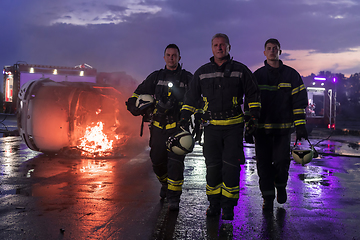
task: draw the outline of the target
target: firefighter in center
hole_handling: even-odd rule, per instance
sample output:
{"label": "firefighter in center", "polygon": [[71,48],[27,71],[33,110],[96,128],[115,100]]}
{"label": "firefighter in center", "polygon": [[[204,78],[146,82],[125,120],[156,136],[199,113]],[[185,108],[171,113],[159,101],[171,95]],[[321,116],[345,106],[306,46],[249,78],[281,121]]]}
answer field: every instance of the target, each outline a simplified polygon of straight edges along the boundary
{"label": "firefighter in center", "polygon": [[168,150],[166,143],[170,137],[179,132],[179,126],[176,124],[179,122],[180,110],[182,106],[184,95],[192,78],[192,74],[181,67],[179,63],[180,59],[180,51],[177,45],[173,44],[169,44],[164,51],[165,68],[152,72],[137,88],[133,94],[126,103],[128,110],[135,116],[147,114],[143,111],[149,112],[149,108],[143,110],[139,107],[146,99],[139,99],[143,96],[150,96],[154,97],[154,105],[151,109],[150,130],[150,157],[152,162],[153,170],[161,184],[160,195],[161,199],[167,198],[169,210],[174,211],[179,210],[180,196],[182,192],[184,164],[185,155],[180,155]]}
{"label": "firefighter in center", "polygon": [[207,169],[206,176],[207,185],[206,192],[210,205],[206,212],[207,217],[219,216],[222,208],[222,219],[231,221],[234,217],[234,206],[236,206],[239,198],[239,191],[240,165],[243,160],[243,141],[244,115],[241,108],[244,94],[249,106],[251,115],[253,120],[258,119],[260,110],[260,92],[255,78],[250,70],[243,64],[232,59],[229,54],[230,48],[229,37],[225,34],[220,33],[213,36],[211,43],[213,55],[210,59],[210,62],[200,67],[195,73],[189,89],[185,96],[185,102],[181,111],[181,116],[180,125],[186,125],[190,118],[190,116],[198,111],[199,107],[197,103],[202,102],[204,129],[204,137],[203,152]]}

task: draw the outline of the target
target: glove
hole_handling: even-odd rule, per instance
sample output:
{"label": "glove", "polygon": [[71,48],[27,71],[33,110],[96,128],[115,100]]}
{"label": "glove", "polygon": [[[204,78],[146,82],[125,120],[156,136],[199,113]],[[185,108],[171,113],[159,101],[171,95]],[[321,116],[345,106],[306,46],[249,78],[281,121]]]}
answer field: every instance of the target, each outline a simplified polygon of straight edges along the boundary
{"label": "glove", "polygon": [[253,144],[255,143],[253,137],[254,136],[250,134],[246,131],[245,130],[245,134],[244,138],[246,143]]}
{"label": "glove", "polygon": [[178,127],[185,129],[188,129],[189,128],[189,124],[190,124],[188,119],[182,118],[181,118],[178,123]]}
{"label": "glove", "polygon": [[139,116],[141,113],[140,109],[136,107],[136,102],[137,98],[135,97],[130,97],[126,103],[125,101],[126,107],[127,105],[127,110],[130,111],[133,116]]}
{"label": "glove", "polygon": [[245,124],[245,137],[246,135],[246,134],[253,135],[254,135],[257,129],[258,125],[258,119],[252,116],[249,121]]}
{"label": "glove", "polygon": [[157,110],[157,114],[161,115],[166,113],[169,110],[173,108],[174,104],[173,100],[172,99],[168,99],[165,104],[162,100],[159,100],[156,106]]}
{"label": "glove", "polygon": [[246,143],[250,143],[251,144],[255,143],[253,137],[257,129],[258,123],[258,119],[255,117],[253,115],[245,125],[245,134],[244,138]]}
{"label": "glove", "polygon": [[304,124],[296,126],[296,140],[301,140],[303,137],[306,141],[308,138],[308,134],[306,129],[306,125]]}

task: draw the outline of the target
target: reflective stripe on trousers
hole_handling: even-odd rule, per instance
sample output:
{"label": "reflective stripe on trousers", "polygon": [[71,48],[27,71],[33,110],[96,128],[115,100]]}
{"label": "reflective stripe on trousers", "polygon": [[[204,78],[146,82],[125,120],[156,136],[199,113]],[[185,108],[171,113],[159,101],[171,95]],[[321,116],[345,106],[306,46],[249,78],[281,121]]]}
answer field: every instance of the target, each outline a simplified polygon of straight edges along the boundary
{"label": "reflective stripe on trousers", "polygon": [[244,124],[237,124],[230,126],[213,126],[211,125],[204,128],[204,141],[203,150],[207,171],[206,177],[207,183],[207,190],[206,192],[210,201],[214,198],[218,198],[222,196],[230,201],[235,206],[239,197],[239,191],[240,171],[241,169],[240,164],[243,152],[242,136]]}

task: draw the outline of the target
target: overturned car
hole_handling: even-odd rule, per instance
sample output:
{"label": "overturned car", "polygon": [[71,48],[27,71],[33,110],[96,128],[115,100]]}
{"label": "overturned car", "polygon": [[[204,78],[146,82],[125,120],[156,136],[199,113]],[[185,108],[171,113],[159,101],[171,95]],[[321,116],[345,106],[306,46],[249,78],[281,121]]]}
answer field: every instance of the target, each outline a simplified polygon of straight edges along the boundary
{"label": "overturned car", "polygon": [[41,79],[30,81],[23,85],[18,94],[17,112],[18,131],[26,144],[31,150],[47,153],[57,153],[61,152],[84,157],[106,157],[116,155],[127,140],[127,136],[124,132],[126,122],[121,114],[120,107],[125,105],[119,102],[121,93],[111,86],[100,85],[95,83],[83,82],[56,82],[48,78],[41,78]]}

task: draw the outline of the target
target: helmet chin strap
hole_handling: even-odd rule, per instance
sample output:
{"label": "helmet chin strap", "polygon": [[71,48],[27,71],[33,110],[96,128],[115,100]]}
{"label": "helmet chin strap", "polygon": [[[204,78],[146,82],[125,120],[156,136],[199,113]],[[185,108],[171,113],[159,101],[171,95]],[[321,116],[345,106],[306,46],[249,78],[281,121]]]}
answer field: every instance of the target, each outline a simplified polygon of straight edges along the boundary
{"label": "helmet chin strap", "polygon": [[[298,139],[297,141],[297,138],[292,149],[292,153],[295,161],[296,160],[298,163],[301,163],[303,167],[306,163],[307,163],[311,161],[313,158],[317,158],[318,156],[318,154],[314,147],[308,139],[307,140],[310,146],[310,150],[299,150],[293,149],[296,147]],[[305,162],[304,159],[305,158],[306,158],[308,154],[312,154],[311,159]],[[295,158],[296,156],[296,159]]]}
{"label": "helmet chin strap", "polygon": [[[311,148],[312,146],[313,148],[313,146],[310,141],[309,139],[306,139],[308,142]],[[298,139],[296,139],[296,140],[293,147],[295,147],[297,143]]]}

